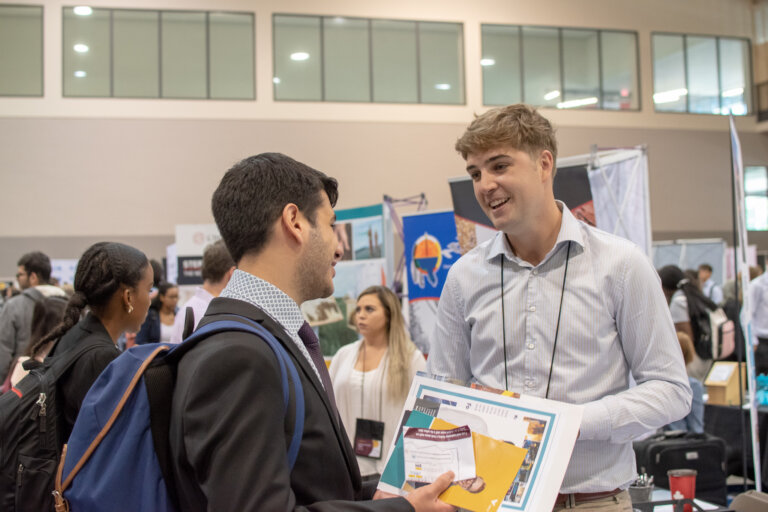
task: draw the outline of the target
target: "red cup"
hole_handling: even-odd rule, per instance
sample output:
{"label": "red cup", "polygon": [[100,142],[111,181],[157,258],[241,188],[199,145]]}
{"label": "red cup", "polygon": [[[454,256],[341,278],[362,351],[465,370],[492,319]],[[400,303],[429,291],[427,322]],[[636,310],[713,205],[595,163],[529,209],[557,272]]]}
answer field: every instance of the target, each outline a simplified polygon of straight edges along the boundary
{"label": "red cup", "polygon": [[[676,469],[667,471],[669,482],[669,487],[672,499],[689,499],[693,500],[695,497],[695,488],[697,471],[690,469]],[[684,512],[692,512],[693,508],[689,503],[684,506]]]}

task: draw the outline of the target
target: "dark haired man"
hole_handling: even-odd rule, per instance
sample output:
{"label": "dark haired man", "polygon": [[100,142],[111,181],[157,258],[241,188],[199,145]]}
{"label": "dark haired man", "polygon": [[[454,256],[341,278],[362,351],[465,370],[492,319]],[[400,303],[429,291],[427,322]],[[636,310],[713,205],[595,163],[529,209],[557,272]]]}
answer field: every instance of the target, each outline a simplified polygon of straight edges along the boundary
{"label": "dark haired man", "polygon": [[65,292],[58,287],[48,284],[51,276],[51,262],[47,255],[38,251],[25,254],[18,260],[16,278],[22,293],[7,300],[5,305],[0,312],[0,382],[4,381],[14,360],[25,351],[31,333],[34,304],[45,297],[56,296],[65,296]]}
{"label": "dark haired man", "polygon": [[[623,512],[633,510],[626,489],[635,478],[635,463],[631,439],[685,416],[690,409],[691,393],[670,315],[655,272],[647,257],[632,243],[593,228],[576,220],[565,205],[554,198],[553,185],[557,147],[554,131],[548,120],[526,104],[493,109],[476,118],[456,144],[457,151],[464,157],[478,203],[499,231],[495,237],[468,252],[451,268],[440,299],[427,370],[431,373],[585,406],[580,431],[554,510],[566,508]],[[630,376],[639,384],[630,389]]]}
{"label": "dark haired man", "polygon": [[718,305],[721,305],[724,301],[722,288],[716,283],[712,277],[713,273],[713,267],[707,263],[704,263],[698,266],[698,276],[699,284],[703,294],[713,302]]}
{"label": "dark haired man", "polygon": [[319,510],[455,510],[436,498],[450,483],[452,474],[443,475],[438,481],[403,498],[364,502],[351,502],[360,497],[361,479],[354,454],[336,410],[330,380],[316,341],[298,307],[305,300],[329,296],[333,291],[334,267],[342,252],[334,230],[337,181],[286,156],[267,152],[244,160],[232,167],[223,177],[212,199],[213,218],[238,268],[219,297],[212,300],[200,325],[237,314],[258,322],[273,333],[296,363],[305,397],[305,421],[297,462],[290,470],[286,453],[293,425],[293,404],[284,409],[277,359],[265,342],[248,333],[221,333],[211,337],[181,358],[173,400],[170,439],[176,486],[183,510]]}
{"label": "dark haired man", "polygon": [[188,307],[192,308],[194,320],[194,327],[196,328],[203,316],[211,300],[219,295],[229,281],[235,269],[235,264],[223,240],[219,240],[205,247],[203,254],[201,271],[203,282],[202,286],[196,288],[194,295],[180,307],[175,319],[170,339],[171,343],[180,343],[183,339],[183,333],[186,317],[186,311]]}

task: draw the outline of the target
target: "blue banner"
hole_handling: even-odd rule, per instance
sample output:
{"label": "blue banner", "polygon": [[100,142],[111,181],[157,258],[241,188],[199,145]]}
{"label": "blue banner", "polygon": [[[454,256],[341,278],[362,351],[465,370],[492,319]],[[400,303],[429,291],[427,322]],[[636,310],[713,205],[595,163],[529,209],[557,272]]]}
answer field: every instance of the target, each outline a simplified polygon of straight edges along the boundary
{"label": "blue banner", "polygon": [[446,212],[424,213],[402,216],[406,262],[408,273],[408,294],[410,303],[417,300],[438,300],[440,296],[450,266],[461,256],[457,236],[454,214],[451,210]]}

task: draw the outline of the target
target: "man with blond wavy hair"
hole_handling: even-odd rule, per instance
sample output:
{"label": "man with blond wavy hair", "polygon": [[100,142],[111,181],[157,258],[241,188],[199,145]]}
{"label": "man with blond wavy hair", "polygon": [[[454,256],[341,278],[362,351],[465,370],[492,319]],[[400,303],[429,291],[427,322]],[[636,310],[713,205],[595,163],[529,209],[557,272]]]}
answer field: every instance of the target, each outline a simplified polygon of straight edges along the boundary
{"label": "man with blond wavy hair", "polygon": [[[437,324],[432,337],[427,369],[430,373],[585,406],[579,436],[553,510],[572,509],[632,512],[627,488],[636,477],[632,439],[687,415],[690,409],[691,393],[670,314],[657,275],[645,254],[631,242],[601,231],[575,219],[565,204],[554,199],[553,182],[556,171],[557,143],[551,123],[528,105],[514,105],[490,110],[474,120],[454,147],[466,161],[466,170],[472,180],[477,201],[499,232],[492,238],[467,253],[451,268],[439,302]],[[630,388],[630,374],[638,385]]]}

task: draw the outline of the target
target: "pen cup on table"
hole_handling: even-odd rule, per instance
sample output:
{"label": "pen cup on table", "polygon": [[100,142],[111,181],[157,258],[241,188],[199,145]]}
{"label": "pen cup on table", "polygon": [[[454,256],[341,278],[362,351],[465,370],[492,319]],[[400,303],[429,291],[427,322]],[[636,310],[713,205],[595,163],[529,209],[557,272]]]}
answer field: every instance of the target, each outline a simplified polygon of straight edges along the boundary
{"label": "pen cup on table", "polygon": [[[669,486],[672,499],[688,499],[693,500],[695,496],[696,479],[697,471],[692,469],[674,469],[667,472],[669,480]],[[684,507],[684,512],[692,512],[693,509],[691,505],[687,504]]]}

